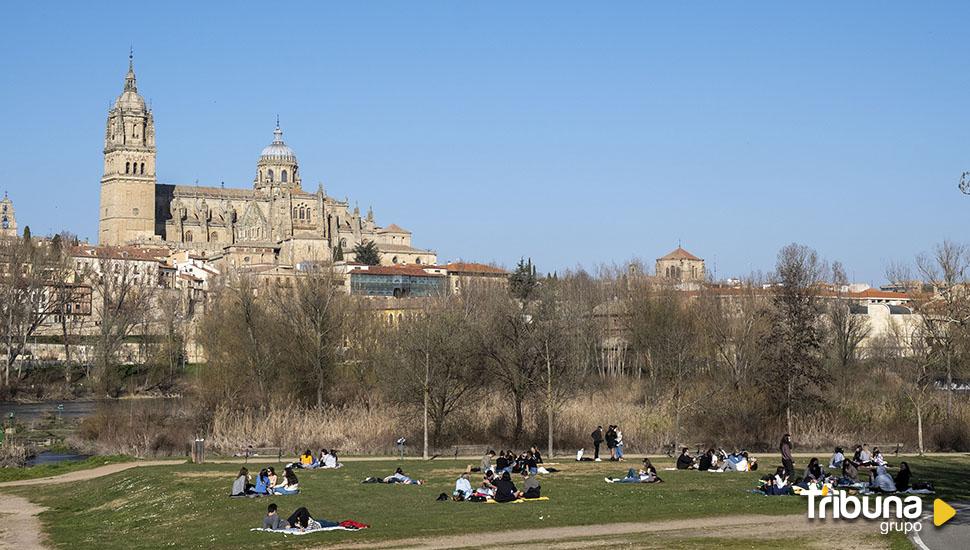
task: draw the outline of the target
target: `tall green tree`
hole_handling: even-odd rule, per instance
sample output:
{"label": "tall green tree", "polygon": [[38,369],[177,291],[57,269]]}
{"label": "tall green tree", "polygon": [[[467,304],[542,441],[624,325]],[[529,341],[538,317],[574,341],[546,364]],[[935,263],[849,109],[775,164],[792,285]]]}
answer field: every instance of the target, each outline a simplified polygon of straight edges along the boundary
{"label": "tall green tree", "polygon": [[355,246],[353,250],[356,262],[372,266],[380,265],[380,256],[377,244],[371,240],[363,240]]}
{"label": "tall green tree", "polygon": [[519,262],[516,268],[509,277],[509,290],[512,296],[520,300],[528,300],[532,296],[539,284],[536,274],[536,269],[532,262],[531,257],[527,260],[523,258]]}

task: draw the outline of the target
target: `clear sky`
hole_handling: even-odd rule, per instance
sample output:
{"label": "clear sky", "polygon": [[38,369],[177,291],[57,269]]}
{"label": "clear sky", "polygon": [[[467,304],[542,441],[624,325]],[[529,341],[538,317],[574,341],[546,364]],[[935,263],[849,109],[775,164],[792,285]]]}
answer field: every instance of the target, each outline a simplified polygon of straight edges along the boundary
{"label": "clear sky", "polygon": [[95,238],[105,119],[108,106],[122,90],[129,45],[134,45],[138,86],[155,110],[160,182],[249,187],[259,152],[271,140],[276,114],[299,159],[306,188],[323,181],[330,195],[373,206],[380,225],[394,222],[414,232],[414,245],[436,249],[442,261],[461,258],[512,265],[521,256],[532,256],[542,271],[658,257],[682,242],[721,277],[771,269],[778,248],[792,240],[813,246],[829,260],[842,260],[852,280],[880,282],[888,261],[907,260],[945,238],[966,241],[970,200],[955,188],[960,172],[970,169],[970,2],[763,2],[260,2],[16,3],[5,5],[0,47],[0,187],[14,199],[19,223],[39,234],[64,229]]}

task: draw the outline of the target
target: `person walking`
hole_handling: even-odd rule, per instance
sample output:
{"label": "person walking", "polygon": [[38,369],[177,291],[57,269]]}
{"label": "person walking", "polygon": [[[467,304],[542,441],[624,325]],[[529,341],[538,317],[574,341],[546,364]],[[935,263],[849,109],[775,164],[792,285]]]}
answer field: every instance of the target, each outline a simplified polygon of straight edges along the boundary
{"label": "person walking", "polygon": [[782,438],[780,444],[780,450],[782,461],[782,465],[786,474],[790,479],[794,474],[794,464],[792,456],[792,445],[790,433],[785,433]]}
{"label": "person walking", "polygon": [[593,443],[594,449],[594,462],[600,462],[601,460],[599,455],[600,451],[600,447],[603,441],[603,429],[601,425],[598,425],[591,435]]}

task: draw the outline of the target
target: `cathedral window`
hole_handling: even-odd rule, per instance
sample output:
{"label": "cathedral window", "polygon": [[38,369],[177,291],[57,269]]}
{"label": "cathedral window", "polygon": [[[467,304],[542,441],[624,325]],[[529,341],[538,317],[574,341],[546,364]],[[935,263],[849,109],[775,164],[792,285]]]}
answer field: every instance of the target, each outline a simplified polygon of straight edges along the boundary
{"label": "cathedral window", "polygon": [[142,162],[140,165],[140,174],[142,174],[142,176],[145,172],[145,164]]}
{"label": "cathedral window", "polygon": [[131,166],[130,168],[130,162],[126,162],[125,169],[125,173],[128,174],[130,173]]}
{"label": "cathedral window", "polygon": [[191,231],[187,231],[185,234],[185,239],[184,237],[185,242],[193,242],[193,235]]}
{"label": "cathedral window", "polygon": [[281,182],[285,183],[288,181],[287,176],[287,172],[286,170],[282,170],[281,173]]}
{"label": "cathedral window", "polygon": [[267,178],[269,182],[273,182],[274,180],[274,173],[272,169],[269,169],[267,173]]}

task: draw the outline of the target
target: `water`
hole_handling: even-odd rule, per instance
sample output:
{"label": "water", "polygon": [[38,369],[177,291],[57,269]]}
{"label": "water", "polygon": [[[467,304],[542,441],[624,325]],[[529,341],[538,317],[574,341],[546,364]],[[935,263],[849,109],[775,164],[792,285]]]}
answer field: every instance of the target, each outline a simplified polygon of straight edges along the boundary
{"label": "water", "polygon": [[90,457],[91,455],[68,453],[64,453],[42,452],[27,461],[27,466],[34,466],[48,464],[54,464],[63,462],[84,460]]}
{"label": "water", "polygon": [[[89,415],[95,411],[96,401],[47,401],[32,403],[24,403],[4,401],[0,401],[0,420],[7,421],[10,413],[14,413],[14,420],[21,423],[28,423],[42,419],[52,414],[56,416],[58,414],[65,420],[79,419]],[[58,411],[58,406],[62,406],[62,410]]]}

